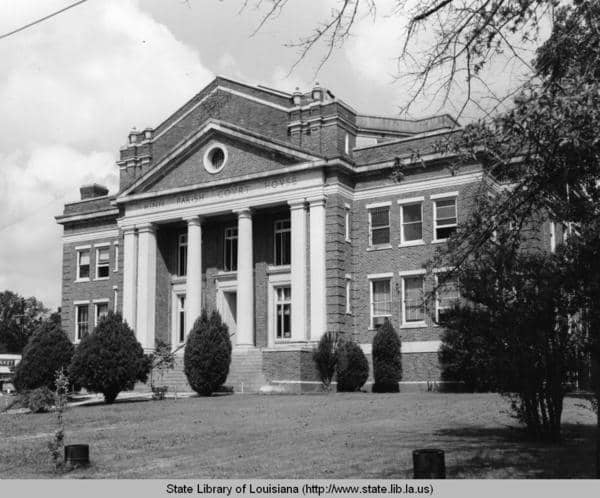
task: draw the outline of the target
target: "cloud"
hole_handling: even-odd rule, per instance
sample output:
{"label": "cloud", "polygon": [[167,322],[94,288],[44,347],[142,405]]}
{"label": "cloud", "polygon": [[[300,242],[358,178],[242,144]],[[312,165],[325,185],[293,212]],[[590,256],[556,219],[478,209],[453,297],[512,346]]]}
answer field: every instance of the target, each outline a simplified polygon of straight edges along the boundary
{"label": "cloud", "polygon": [[[52,307],[60,304],[61,230],[54,220],[65,202],[77,199],[80,184],[92,181],[107,184],[114,191],[117,184],[117,169],[114,162],[130,128],[156,125],[209,82],[213,75],[203,65],[197,53],[181,42],[165,27],[143,11],[136,0],[105,0],[85,3],[50,20],[3,40],[0,45],[0,114],[4,131],[0,136],[0,158],[3,173],[0,182],[0,289],[10,289],[26,295],[35,295]],[[65,1],[37,2],[20,0],[0,4],[1,33],[65,6]]]}

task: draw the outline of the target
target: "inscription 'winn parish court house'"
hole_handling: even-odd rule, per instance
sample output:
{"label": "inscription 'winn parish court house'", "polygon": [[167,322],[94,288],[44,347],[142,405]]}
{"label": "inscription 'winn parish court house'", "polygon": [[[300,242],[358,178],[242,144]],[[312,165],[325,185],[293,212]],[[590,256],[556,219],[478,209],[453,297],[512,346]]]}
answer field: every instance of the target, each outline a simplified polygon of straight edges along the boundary
{"label": "inscription 'winn parish court house'", "polygon": [[[81,200],[67,204],[57,220],[63,227],[62,323],[76,344],[111,309],[121,312],[144,348],[150,352],[160,340],[182,353],[187,333],[203,308],[219,310],[230,330],[234,351],[228,383],[238,390],[252,391],[269,384],[300,390],[319,384],[310,352],[325,331],[340,331],[360,344],[368,356],[376,327],[389,317],[402,339],[404,382],[409,386],[441,379],[437,355],[446,311],[458,296],[452,281],[437,289],[434,305],[426,304],[424,297],[434,287],[442,269],[426,271],[425,264],[467,214],[470,198],[482,179],[482,169],[477,163],[452,173],[433,145],[458,129],[454,118],[444,115],[416,121],[360,114],[318,84],[308,92],[287,93],[219,77],[155,128],[131,131],[117,163],[120,171],[119,192],[113,195],[98,184],[81,187]],[[168,381],[186,387],[180,360]],[[402,163],[405,174],[400,182],[390,179],[393,166]],[[421,154],[416,164],[414,150]]]}

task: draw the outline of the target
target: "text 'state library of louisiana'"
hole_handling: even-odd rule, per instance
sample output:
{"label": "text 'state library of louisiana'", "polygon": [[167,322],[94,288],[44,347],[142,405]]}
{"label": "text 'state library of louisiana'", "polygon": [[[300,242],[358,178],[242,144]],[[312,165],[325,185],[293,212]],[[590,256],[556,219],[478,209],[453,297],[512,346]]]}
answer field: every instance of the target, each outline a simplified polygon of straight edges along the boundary
{"label": "text 'state library of louisiana'", "polygon": [[[422,387],[440,380],[438,356],[444,313],[458,296],[455,284],[438,288],[433,306],[423,298],[434,287],[440,270],[426,271],[425,264],[466,215],[471,197],[484,176],[478,163],[452,173],[433,146],[458,127],[456,121],[447,114],[417,121],[361,114],[317,84],[311,91],[288,93],[219,77],[155,128],[131,131],[118,161],[120,177],[119,192],[111,196],[106,188],[96,184],[81,187],[81,200],[67,204],[57,220],[63,227],[62,325],[75,343],[92,330],[99,318],[111,309],[121,312],[145,350],[152,350],[159,339],[182,352],[187,333],[203,308],[219,310],[232,335],[233,355],[228,383],[237,391],[255,391],[269,385],[296,391],[315,389],[319,382],[312,358],[312,348],[325,331],[339,331],[359,343],[369,358],[376,328],[388,317],[402,338],[403,388]],[[188,391],[180,357],[169,381]],[[405,164],[403,180],[393,181],[390,172],[396,163]],[[418,165],[410,166],[418,149]]]}

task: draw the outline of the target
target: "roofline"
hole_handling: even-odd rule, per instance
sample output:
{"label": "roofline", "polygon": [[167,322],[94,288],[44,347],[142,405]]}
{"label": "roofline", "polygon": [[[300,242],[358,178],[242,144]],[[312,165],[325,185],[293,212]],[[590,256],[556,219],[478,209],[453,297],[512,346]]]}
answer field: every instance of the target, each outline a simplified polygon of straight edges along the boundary
{"label": "roofline", "polygon": [[360,151],[368,149],[387,146],[411,141],[412,140],[418,140],[423,138],[427,138],[432,136],[453,133],[460,131],[463,128],[452,128],[448,129],[440,129],[432,131],[425,132],[391,140],[388,140],[375,144],[358,147],[353,148],[353,151]]}
{"label": "roofline", "polygon": [[56,223],[63,225],[63,224],[75,221],[80,221],[97,218],[108,217],[115,216],[119,214],[119,209],[114,207],[110,207],[110,208],[97,211],[80,213],[75,213],[66,215],[64,214],[55,216]]}

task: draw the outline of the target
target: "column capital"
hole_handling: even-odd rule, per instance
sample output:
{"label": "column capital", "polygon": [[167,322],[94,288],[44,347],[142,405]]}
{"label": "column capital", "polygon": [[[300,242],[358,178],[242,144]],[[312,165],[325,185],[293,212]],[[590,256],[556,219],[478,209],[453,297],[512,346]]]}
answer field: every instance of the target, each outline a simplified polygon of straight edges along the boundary
{"label": "column capital", "polygon": [[124,236],[125,235],[130,235],[135,233],[136,229],[136,227],[134,226],[125,226],[127,227],[122,227],[121,230]]}
{"label": "column capital", "polygon": [[290,208],[290,210],[303,209],[305,208],[306,200],[304,199],[300,199],[296,200],[292,200],[288,201],[288,204]]}
{"label": "column capital", "polygon": [[250,218],[252,215],[252,209],[249,207],[242,207],[244,208],[234,209],[233,212],[235,213],[241,218]]}
{"label": "column capital", "polygon": [[152,223],[145,223],[138,226],[137,227],[138,233],[155,233],[156,229],[156,225]]}
{"label": "column capital", "polygon": [[325,205],[327,196],[325,195],[319,195],[311,197],[310,197],[306,199],[309,203],[311,207],[316,206],[323,206]]}
{"label": "column capital", "polygon": [[203,223],[204,219],[201,215],[189,215],[191,216],[187,216],[183,217],[183,220],[187,222],[188,226],[192,225],[193,226],[199,226]]}

